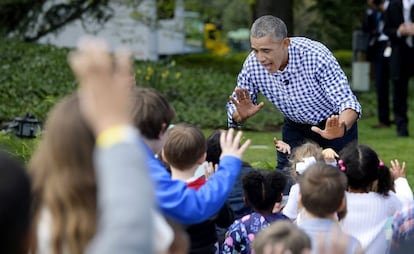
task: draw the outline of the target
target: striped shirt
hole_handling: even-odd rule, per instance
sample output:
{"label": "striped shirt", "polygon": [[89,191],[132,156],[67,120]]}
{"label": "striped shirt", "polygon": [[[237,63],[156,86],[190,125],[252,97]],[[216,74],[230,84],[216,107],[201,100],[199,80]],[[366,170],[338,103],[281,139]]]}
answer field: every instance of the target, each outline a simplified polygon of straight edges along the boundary
{"label": "striped shirt", "polygon": [[[251,52],[246,59],[242,69],[238,76],[237,84],[237,88],[244,88],[248,89],[252,102],[257,105],[257,97],[260,92],[286,117],[293,121],[298,123],[315,125],[326,119],[333,114],[341,112],[346,109],[353,109],[361,116],[361,107],[355,96],[351,90],[346,76],[335,58],[326,46],[320,43],[303,37],[292,37],[288,49],[289,58],[287,66],[284,70],[273,73],[268,72],[259,62],[256,58],[254,52]],[[235,105],[230,100],[226,106],[228,113],[228,123],[229,127],[237,127],[242,125],[233,121],[232,116],[236,109]],[[235,92],[231,95],[236,98]]]}

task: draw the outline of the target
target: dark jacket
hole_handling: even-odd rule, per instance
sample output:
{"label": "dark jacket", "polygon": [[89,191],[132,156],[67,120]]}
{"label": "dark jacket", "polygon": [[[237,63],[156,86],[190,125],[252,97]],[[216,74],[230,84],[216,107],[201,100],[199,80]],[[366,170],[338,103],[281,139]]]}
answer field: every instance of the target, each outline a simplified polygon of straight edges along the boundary
{"label": "dark jacket", "polygon": [[[414,49],[407,46],[406,40],[406,36],[397,37],[397,31],[400,24],[404,23],[403,8],[402,0],[391,0],[384,17],[385,24],[384,28],[384,32],[390,39],[392,48],[392,52],[390,62],[390,71],[392,79],[397,79],[404,78],[408,76],[413,74],[414,70],[413,66],[414,56]],[[414,22],[414,8],[411,8],[411,12],[410,17],[411,21]]]}

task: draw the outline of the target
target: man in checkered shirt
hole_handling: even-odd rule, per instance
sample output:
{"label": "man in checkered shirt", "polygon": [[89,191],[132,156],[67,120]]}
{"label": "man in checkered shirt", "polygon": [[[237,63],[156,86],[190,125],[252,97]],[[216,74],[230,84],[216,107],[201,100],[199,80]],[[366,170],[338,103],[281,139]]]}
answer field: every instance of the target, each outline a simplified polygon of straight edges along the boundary
{"label": "man in checkered shirt", "polygon": [[277,17],[266,15],[257,19],[252,26],[250,33],[251,48],[252,52],[248,55],[238,76],[237,85],[227,105],[229,127],[241,127],[246,120],[257,113],[264,106],[264,102],[257,103],[257,97],[260,92],[284,115],[284,122],[282,132],[283,141],[288,144],[291,148],[277,147],[277,169],[283,169],[287,166],[290,150],[310,139],[324,148],[331,148],[338,152],[348,143],[357,139],[357,120],[361,115],[361,107],[355,96],[350,89],[346,76],[332,53],[321,43],[302,37],[287,37],[287,29],[285,23]]}

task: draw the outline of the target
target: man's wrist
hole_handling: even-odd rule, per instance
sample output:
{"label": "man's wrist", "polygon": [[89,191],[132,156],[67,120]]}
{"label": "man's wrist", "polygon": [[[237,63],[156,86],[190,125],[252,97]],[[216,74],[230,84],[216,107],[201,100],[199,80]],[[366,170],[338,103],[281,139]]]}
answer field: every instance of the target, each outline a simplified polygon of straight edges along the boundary
{"label": "man's wrist", "polygon": [[233,115],[233,120],[237,123],[243,123],[244,121],[240,115],[236,113],[234,114]]}

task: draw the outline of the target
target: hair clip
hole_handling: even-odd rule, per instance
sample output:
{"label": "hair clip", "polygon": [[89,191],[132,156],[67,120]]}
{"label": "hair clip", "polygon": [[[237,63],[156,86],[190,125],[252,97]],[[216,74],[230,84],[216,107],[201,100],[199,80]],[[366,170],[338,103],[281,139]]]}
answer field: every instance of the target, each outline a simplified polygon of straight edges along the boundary
{"label": "hair clip", "polygon": [[340,170],[343,172],[347,171],[346,170],[346,168],[344,164],[343,160],[339,160],[338,163],[339,167],[340,165]]}
{"label": "hair clip", "polygon": [[379,164],[379,166],[382,167],[385,165],[380,159]]}
{"label": "hair clip", "polygon": [[307,157],[303,158],[303,162],[300,162],[296,163],[296,170],[298,174],[303,174],[306,169],[313,164],[317,162],[316,161],[315,157],[311,156],[312,157]]}

